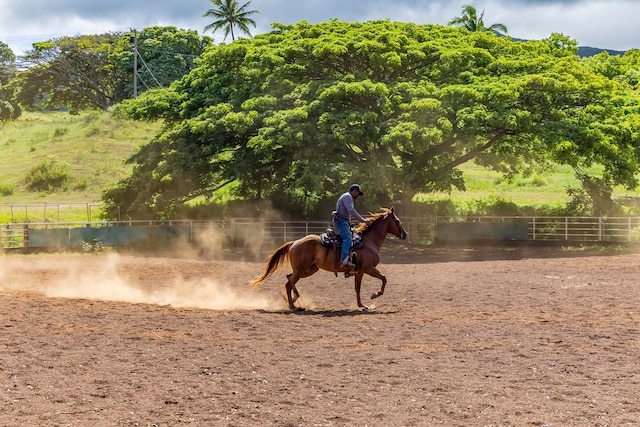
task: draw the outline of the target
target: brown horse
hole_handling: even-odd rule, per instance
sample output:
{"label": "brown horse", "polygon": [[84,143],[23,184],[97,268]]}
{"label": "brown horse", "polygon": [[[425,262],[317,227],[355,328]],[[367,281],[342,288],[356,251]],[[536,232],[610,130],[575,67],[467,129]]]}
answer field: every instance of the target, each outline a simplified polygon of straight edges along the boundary
{"label": "brown horse", "polygon": [[285,285],[290,310],[300,309],[293,305],[300,295],[295,285],[300,279],[315,274],[319,269],[349,273],[355,277],[355,288],[358,307],[368,309],[362,303],[360,295],[362,279],[364,274],[380,279],[382,283],[381,288],[370,297],[373,299],[383,295],[387,279],[376,267],[380,260],[380,250],[387,234],[393,235],[403,240],[408,236],[392,208],[369,216],[370,222],[358,224],[356,231],[362,234],[362,246],[356,250],[357,263],[355,271],[336,266],[335,250],[339,251],[340,249],[329,248],[321,244],[320,235],[308,235],[298,240],[286,242],[276,249],[269,257],[265,271],[262,275],[251,282],[253,287],[259,286],[277,270],[288,259],[294,272],[287,274],[287,281]]}

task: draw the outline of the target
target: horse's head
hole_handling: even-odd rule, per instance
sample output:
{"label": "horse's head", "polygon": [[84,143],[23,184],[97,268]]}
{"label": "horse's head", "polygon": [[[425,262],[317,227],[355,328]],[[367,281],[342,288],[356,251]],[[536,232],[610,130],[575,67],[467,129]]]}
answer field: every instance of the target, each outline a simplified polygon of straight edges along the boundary
{"label": "horse's head", "polygon": [[405,240],[408,236],[400,221],[400,219],[396,216],[394,212],[393,206],[389,211],[388,216],[390,216],[394,225],[395,226],[388,230],[388,233],[393,235],[401,239],[401,240]]}
{"label": "horse's head", "polygon": [[390,234],[403,240],[407,239],[407,234],[399,219],[394,212],[394,208],[388,209],[384,208],[382,212],[374,214],[369,218],[373,221],[369,224],[362,224],[355,230],[365,233],[371,229],[377,229],[381,231],[382,235]]}

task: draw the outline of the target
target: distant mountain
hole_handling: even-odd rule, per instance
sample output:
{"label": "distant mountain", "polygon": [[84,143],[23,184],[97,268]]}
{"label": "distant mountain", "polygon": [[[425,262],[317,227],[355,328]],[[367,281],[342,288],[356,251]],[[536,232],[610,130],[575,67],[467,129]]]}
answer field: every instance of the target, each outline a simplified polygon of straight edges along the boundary
{"label": "distant mountain", "polygon": [[[609,49],[604,49],[587,46],[578,46],[577,55],[581,57],[588,57],[593,56],[606,50],[610,55],[623,55],[626,51],[620,51]],[[511,40],[514,41],[524,42],[529,40],[513,37],[511,37]],[[494,33],[501,37],[505,37],[505,35],[498,32]]]}
{"label": "distant mountain", "polygon": [[604,51],[607,51],[611,55],[623,55],[626,51],[619,51],[608,49],[604,49],[587,46],[579,46],[577,54],[581,57],[589,57],[595,55]]}

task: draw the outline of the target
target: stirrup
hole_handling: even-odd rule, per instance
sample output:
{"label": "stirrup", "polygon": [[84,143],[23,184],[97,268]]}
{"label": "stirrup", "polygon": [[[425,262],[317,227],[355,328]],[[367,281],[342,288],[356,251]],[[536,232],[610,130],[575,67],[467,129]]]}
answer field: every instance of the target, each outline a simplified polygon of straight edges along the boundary
{"label": "stirrup", "polygon": [[355,268],[355,264],[348,259],[350,258],[347,258],[341,262],[340,265],[341,267],[346,268],[351,268],[349,269]]}

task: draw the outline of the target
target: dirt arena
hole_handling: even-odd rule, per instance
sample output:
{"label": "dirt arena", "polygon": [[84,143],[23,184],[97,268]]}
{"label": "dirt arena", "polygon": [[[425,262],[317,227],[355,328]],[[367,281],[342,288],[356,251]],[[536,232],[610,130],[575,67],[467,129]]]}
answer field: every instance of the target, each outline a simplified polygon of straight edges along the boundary
{"label": "dirt arena", "polygon": [[406,246],[384,247],[380,270],[390,279],[384,296],[372,302],[368,296],[379,288],[379,281],[365,276],[363,287],[364,302],[376,306],[365,312],[356,308],[353,281],[324,271],[299,283],[304,312],[290,313],[280,293],[285,269],[255,291],[248,288],[248,281],[262,272],[264,263],[211,257],[190,258],[108,254],[0,255],[0,384],[3,403],[0,425],[143,426],[207,425],[214,426],[605,426],[640,425],[640,252],[567,250],[543,248],[477,249],[427,248],[417,252]]}

